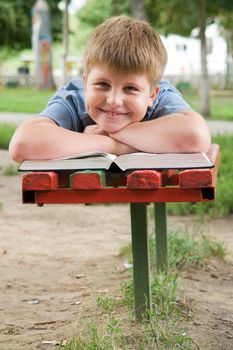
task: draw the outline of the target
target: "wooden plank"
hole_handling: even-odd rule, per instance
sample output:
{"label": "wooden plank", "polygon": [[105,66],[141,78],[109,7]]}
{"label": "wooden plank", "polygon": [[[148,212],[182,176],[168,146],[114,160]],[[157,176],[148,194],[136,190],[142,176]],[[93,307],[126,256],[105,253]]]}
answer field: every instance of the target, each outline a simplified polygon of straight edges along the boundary
{"label": "wooden plank", "polygon": [[86,170],[88,171],[81,171],[74,173],[70,175],[70,187],[73,189],[88,190],[92,190],[99,189],[105,186],[106,181],[105,180],[105,173],[102,171],[90,171]]}
{"label": "wooden plank", "polygon": [[[97,190],[76,190],[62,189],[47,191],[35,191],[35,203],[39,204],[46,203],[96,203],[132,203],[139,202],[137,203],[164,202],[200,202],[214,200],[213,195],[206,199],[203,195],[201,188],[187,189],[183,189],[176,187],[161,187],[160,189],[150,190],[133,190],[125,188],[105,188]],[[212,191],[212,188],[208,189]]]}
{"label": "wooden plank", "polygon": [[207,153],[208,156],[212,161],[214,165],[214,169],[212,170],[213,174],[213,186],[216,187],[217,182],[217,178],[218,170],[220,163],[220,146],[217,144],[213,144],[210,149]]}
{"label": "wooden plank", "polygon": [[196,188],[209,187],[213,186],[213,170],[211,169],[188,169],[190,170],[185,170],[180,172],[179,175],[179,186],[182,188]]}
{"label": "wooden plank", "polygon": [[23,190],[48,190],[57,189],[58,187],[58,177],[56,173],[54,172],[35,172],[31,173],[28,173],[23,176],[22,181],[22,186]]}
{"label": "wooden plank", "polygon": [[210,187],[214,187],[216,182],[216,178],[219,165],[220,157],[220,151],[219,145],[215,144],[211,145],[210,149],[207,153],[207,156],[210,158],[214,165],[214,168],[204,169],[190,169],[182,171],[179,174],[179,186],[182,188],[193,188]]}
{"label": "wooden plank", "polygon": [[132,189],[157,189],[161,187],[162,185],[162,173],[158,171],[154,170],[137,170],[130,173],[127,177],[127,188]]}

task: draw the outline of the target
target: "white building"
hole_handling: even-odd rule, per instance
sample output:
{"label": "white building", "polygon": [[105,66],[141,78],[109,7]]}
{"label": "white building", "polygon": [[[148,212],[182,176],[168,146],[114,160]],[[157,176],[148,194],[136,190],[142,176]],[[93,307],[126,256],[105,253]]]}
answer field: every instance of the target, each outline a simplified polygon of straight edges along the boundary
{"label": "white building", "polygon": [[[184,37],[172,34],[166,37],[161,36],[168,53],[168,62],[165,71],[165,76],[182,79],[185,80],[189,80],[197,78],[200,74],[201,70],[200,45],[200,40],[193,37]],[[207,47],[207,52],[208,72],[210,76],[224,76],[226,67],[226,61],[227,49],[225,39],[220,34],[218,27],[214,23],[206,29]]]}

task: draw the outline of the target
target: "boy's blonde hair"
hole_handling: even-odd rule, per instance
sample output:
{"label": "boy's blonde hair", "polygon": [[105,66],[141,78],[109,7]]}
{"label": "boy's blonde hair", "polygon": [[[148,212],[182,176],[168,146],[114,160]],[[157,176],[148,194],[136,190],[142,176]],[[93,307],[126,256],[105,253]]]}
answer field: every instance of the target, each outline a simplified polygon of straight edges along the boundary
{"label": "boy's blonde hair", "polygon": [[147,73],[151,84],[158,84],[161,78],[167,62],[167,52],[158,33],[157,34],[147,22],[130,18],[125,16],[117,16],[109,19],[100,25],[93,31],[86,48],[84,67],[86,75],[95,64],[106,64],[117,72],[130,73]]}

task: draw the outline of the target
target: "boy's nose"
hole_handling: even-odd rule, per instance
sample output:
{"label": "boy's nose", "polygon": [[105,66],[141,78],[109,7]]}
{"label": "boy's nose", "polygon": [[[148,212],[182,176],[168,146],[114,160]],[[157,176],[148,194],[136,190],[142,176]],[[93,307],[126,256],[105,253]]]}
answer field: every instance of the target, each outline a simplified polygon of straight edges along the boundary
{"label": "boy's nose", "polygon": [[122,94],[118,92],[112,92],[114,91],[110,92],[109,93],[107,97],[107,104],[108,104],[112,106],[121,106],[123,104],[122,95]]}

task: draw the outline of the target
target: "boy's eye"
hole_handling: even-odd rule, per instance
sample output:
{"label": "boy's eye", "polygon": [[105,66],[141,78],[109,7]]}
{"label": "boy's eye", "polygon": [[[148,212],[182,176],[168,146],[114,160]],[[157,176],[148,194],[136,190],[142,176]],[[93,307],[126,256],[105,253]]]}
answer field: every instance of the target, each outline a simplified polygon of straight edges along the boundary
{"label": "boy's eye", "polygon": [[101,81],[99,83],[98,81],[95,85],[100,88],[106,89],[109,88],[109,84],[107,82]]}
{"label": "boy's eye", "polygon": [[126,85],[125,90],[127,92],[136,92],[139,90],[134,86],[129,86],[131,85],[127,86]]}

